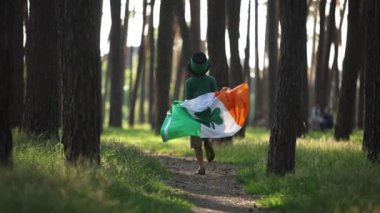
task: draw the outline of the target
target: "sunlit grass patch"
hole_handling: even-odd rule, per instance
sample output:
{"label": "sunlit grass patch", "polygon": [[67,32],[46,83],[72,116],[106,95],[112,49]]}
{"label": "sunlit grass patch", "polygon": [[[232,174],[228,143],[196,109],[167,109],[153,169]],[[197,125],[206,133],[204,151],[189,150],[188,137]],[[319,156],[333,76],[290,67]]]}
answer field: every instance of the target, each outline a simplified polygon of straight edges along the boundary
{"label": "sunlit grass patch", "polygon": [[105,129],[102,135],[102,139],[110,140],[118,142],[135,146],[140,148],[146,151],[164,154],[173,154],[185,156],[192,156],[194,152],[190,149],[189,142],[189,137],[185,137],[168,141],[164,143],[159,135],[155,135],[153,130],[150,129],[148,125],[138,125],[134,128],[125,129],[113,128],[109,128]]}
{"label": "sunlit grass patch", "polygon": [[[355,133],[350,141],[337,142],[333,139],[332,132],[318,132],[307,135],[304,139],[297,140],[296,161],[296,173],[288,175],[284,177],[266,176],[266,168],[267,150],[268,142],[256,139],[246,142],[244,140],[235,143],[232,148],[229,147],[223,154],[220,159],[229,162],[238,162],[244,164],[242,168],[238,173],[238,178],[242,183],[248,193],[263,195],[259,202],[262,206],[273,208],[282,212],[375,212],[380,210],[380,196],[377,195],[380,190],[380,169],[379,165],[374,165],[368,162],[365,155],[362,151],[362,146],[361,141],[362,133]],[[247,154],[250,158],[245,157]]]}
{"label": "sunlit grass patch", "polygon": [[26,135],[16,132],[14,150],[14,166],[12,170],[0,170],[0,210],[6,212],[167,212],[173,210],[179,212],[188,212],[190,208],[190,203],[184,199],[179,192],[163,184],[162,180],[168,176],[166,170],[155,160],[146,156],[140,151],[134,147],[130,147],[125,144],[117,143],[110,141],[102,141],[101,151],[102,155],[101,166],[93,168],[85,167],[74,167],[67,164],[64,159],[61,145],[57,141],[31,140]]}

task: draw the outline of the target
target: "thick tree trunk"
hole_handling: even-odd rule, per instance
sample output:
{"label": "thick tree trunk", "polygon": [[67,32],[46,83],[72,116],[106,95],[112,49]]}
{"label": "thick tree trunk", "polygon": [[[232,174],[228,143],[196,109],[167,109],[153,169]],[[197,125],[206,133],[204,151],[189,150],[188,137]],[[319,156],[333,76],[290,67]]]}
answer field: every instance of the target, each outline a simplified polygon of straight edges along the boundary
{"label": "thick tree trunk", "polygon": [[14,0],[14,4],[13,35],[13,68],[14,68],[12,76],[12,86],[11,91],[12,93],[9,105],[9,115],[10,123],[11,127],[21,127],[22,123],[22,119],[24,110],[24,53],[23,40],[24,36],[23,29],[24,11],[26,10],[26,0]]}
{"label": "thick tree trunk", "polygon": [[27,132],[48,137],[58,138],[58,131],[60,120],[59,76],[58,43],[57,37],[58,33],[57,26],[56,1],[45,0],[44,2],[35,0],[30,0],[29,17],[27,28],[26,59],[27,74],[26,83],[25,110],[23,124],[23,129]]}
{"label": "thick tree trunk", "polygon": [[60,23],[63,34],[61,42],[63,73],[62,77],[63,113],[63,135],[62,140],[66,157],[69,162],[90,163],[100,164],[100,152],[99,148],[100,142],[101,117],[100,64],[100,30],[102,5],[100,0],[83,0],[69,1],[60,2]]}
{"label": "thick tree trunk", "polygon": [[0,166],[8,166],[12,165],[12,136],[8,114],[8,109],[10,100],[11,86],[11,79],[12,73],[14,68],[12,64],[13,51],[14,49],[12,45],[14,21],[13,17],[14,11],[14,2],[11,0],[4,0],[0,2],[0,65],[1,69],[0,76]]}
{"label": "thick tree trunk", "polygon": [[200,10],[201,12],[200,4],[200,0],[190,0],[190,4],[191,20],[190,31],[191,35],[192,51],[197,52],[197,51],[201,51],[201,34],[200,29],[201,31],[200,24]]}
{"label": "thick tree trunk", "polygon": [[296,130],[298,121],[297,117],[299,113],[301,102],[301,84],[293,82],[301,82],[301,73],[305,69],[306,57],[304,57],[306,44],[306,31],[306,0],[282,0],[280,8],[281,36],[281,53],[278,76],[279,83],[277,93],[277,98],[274,124],[271,130],[271,134],[269,144],[267,171],[268,174],[276,174],[283,175],[286,173],[295,173]]}
{"label": "thick tree trunk", "polygon": [[[144,34],[146,22],[146,16],[147,0],[143,0],[143,19],[142,28],[141,39],[138,56],[138,64],[136,78],[135,80],[131,98],[129,116],[129,126],[133,128],[135,121],[135,108],[137,96],[137,93],[139,85],[143,70],[145,69],[145,43]],[[141,85],[144,86],[146,85]]]}
{"label": "thick tree trunk", "polygon": [[360,71],[360,84],[359,89],[358,106],[357,125],[358,129],[363,130],[364,124],[364,86],[365,88],[364,82],[365,84],[364,77],[364,73],[365,63],[363,59],[362,63],[363,61],[362,67]]}
{"label": "thick tree trunk", "polygon": [[[148,96],[149,94],[149,106],[148,110],[149,116],[149,121],[151,125],[152,128],[154,128],[155,118],[155,100],[154,96],[155,94],[154,90],[155,86],[155,78],[154,74],[155,64],[154,65],[155,59],[155,43],[154,32],[154,28],[153,24],[154,18],[153,12],[151,12],[151,14],[149,18],[149,26],[148,30],[149,46],[150,51],[149,52],[149,91]],[[154,8],[155,0],[151,0],[150,3],[151,11],[154,11]]]}
{"label": "thick tree trunk", "polygon": [[364,23],[366,23],[366,40],[367,42],[365,50],[366,61],[365,76],[365,102],[364,135],[364,139],[363,144],[369,161],[376,163],[380,163],[380,137],[379,133],[380,125],[380,103],[380,48],[380,11],[377,9],[380,8],[380,2],[376,0],[368,0],[366,7],[366,19]]}
{"label": "thick tree trunk", "polygon": [[277,0],[269,0],[267,8],[267,28],[268,34],[267,32],[268,39],[267,37],[268,43],[268,61],[269,59],[268,67],[269,89],[268,87],[269,95],[268,99],[269,103],[269,121],[268,123],[270,128],[272,125],[274,120],[273,116],[275,105],[275,100],[277,85],[277,80],[278,58],[278,28],[279,10],[279,6],[280,2]]}
{"label": "thick tree trunk", "polygon": [[343,62],[343,68],[342,85],[340,91],[337,115],[335,130],[334,135],[336,140],[348,140],[352,132],[354,127],[355,115],[355,109],[356,89],[358,74],[362,64],[362,58],[363,44],[361,39],[363,30],[361,26],[360,15],[360,8],[361,4],[360,1],[353,0],[349,0],[348,26],[347,35],[347,42],[344,61]]}
{"label": "thick tree trunk", "polygon": [[156,118],[155,133],[159,135],[161,124],[163,123],[166,113],[169,108],[169,93],[170,85],[169,83],[171,78],[173,46],[173,28],[174,10],[175,0],[161,0],[160,13],[158,39],[157,43],[158,49],[157,67],[156,78],[156,100],[155,104],[156,110]]}
{"label": "thick tree trunk", "polygon": [[226,22],[225,18],[226,4],[226,0],[208,0],[208,17],[207,40],[208,48],[210,64],[210,74],[216,78],[218,89],[229,86],[228,73],[228,67],[225,49],[225,36]]}
{"label": "thick tree trunk", "polygon": [[123,53],[121,23],[120,15],[121,9],[121,0],[110,0],[112,25],[111,28],[110,50],[109,53],[109,63],[111,74],[110,106],[109,122],[109,126],[114,127],[122,127],[122,117],[123,96],[124,76],[123,59],[122,61]]}

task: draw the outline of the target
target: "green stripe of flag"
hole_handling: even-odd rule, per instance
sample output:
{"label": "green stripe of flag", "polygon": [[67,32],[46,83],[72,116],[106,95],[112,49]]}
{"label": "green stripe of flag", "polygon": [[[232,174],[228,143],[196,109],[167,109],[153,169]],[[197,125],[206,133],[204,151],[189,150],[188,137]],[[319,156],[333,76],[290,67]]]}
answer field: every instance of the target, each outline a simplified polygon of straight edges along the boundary
{"label": "green stripe of flag", "polygon": [[167,114],[163,124],[160,131],[163,141],[167,141],[176,138],[186,136],[200,136],[201,130],[200,123],[195,120],[187,111],[184,107],[180,107],[183,101],[174,101],[170,109]]}

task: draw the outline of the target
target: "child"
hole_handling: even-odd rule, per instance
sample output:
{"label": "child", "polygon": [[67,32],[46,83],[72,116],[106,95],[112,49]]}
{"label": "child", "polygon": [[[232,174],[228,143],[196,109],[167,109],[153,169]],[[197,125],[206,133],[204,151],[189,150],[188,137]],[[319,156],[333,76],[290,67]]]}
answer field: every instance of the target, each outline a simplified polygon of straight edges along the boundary
{"label": "child", "polygon": [[[209,69],[210,65],[209,61],[206,56],[203,52],[197,52],[193,54],[191,59],[188,65],[188,69],[191,73],[192,77],[188,78],[185,83],[185,99],[188,100],[192,99],[204,94],[217,91],[217,86],[215,78],[205,74]],[[202,141],[203,141],[206,154],[208,161],[212,161],[215,157],[215,153],[209,140],[200,138],[199,137],[191,136],[190,139],[191,148],[195,149],[194,150],[195,154],[199,167],[196,174],[203,175],[205,174],[205,168],[203,160],[202,145]]]}

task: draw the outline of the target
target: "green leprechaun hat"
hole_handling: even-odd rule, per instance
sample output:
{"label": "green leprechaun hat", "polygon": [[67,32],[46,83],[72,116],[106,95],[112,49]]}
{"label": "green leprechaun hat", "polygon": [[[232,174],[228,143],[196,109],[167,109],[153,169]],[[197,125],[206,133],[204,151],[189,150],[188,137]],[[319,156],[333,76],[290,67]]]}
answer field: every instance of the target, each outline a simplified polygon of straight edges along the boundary
{"label": "green leprechaun hat", "polygon": [[206,73],[209,69],[210,65],[209,61],[206,56],[203,52],[197,52],[193,54],[191,59],[188,64],[188,67],[189,71],[196,75],[202,75]]}

